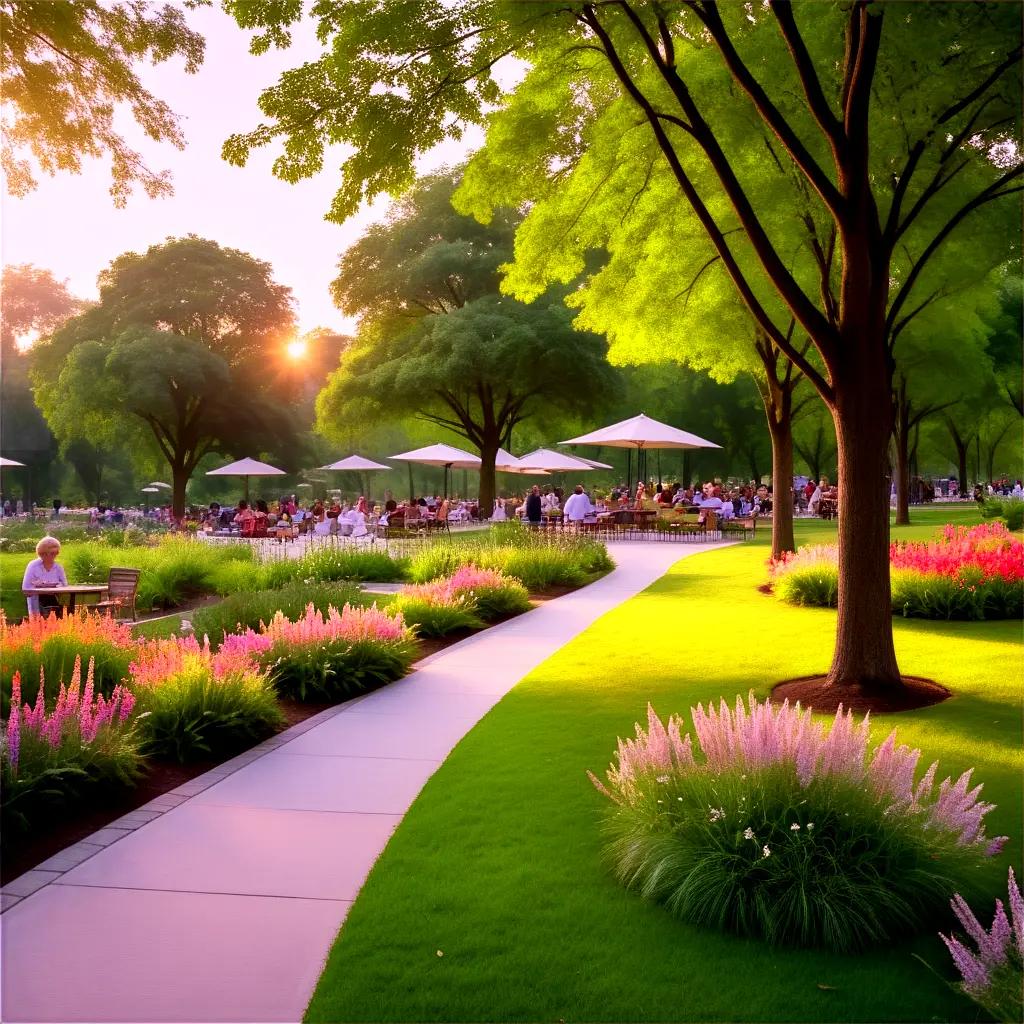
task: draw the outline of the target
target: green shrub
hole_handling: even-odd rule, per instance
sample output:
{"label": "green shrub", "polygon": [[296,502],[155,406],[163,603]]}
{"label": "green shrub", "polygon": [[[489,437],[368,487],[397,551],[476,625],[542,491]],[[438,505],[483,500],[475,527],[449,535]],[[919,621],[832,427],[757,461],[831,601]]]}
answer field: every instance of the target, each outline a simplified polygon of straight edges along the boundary
{"label": "green shrub", "polygon": [[417,635],[432,638],[442,637],[459,631],[483,629],[486,622],[478,615],[475,601],[465,598],[456,598],[442,602],[421,596],[398,594],[391,607],[401,612],[407,624],[415,628]]}
{"label": "green shrub", "polygon": [[262,659],[280,695],[302,701],[337,702],[377,688],[403,676],[408,672],[416,653],[415,641],[411,639],[387,643],[369,640],[327,640],[318,645],[295,645],[282,642],[271,648]]}
{"label": "green shrub", "polygon": [[503,617],[520,614],[532,608],[528,592],[525,586],[512,578],[499,586],[475,586],[471,592],[479,615],[485,622],[492,622]]}
{"label": "green shrub", "polygon": [[290,620],[301,616],[310,603],[318,612],[326,612],[330,606],[340,608],[347,604],[353,605],[367,603],[367,599],[356,584],[350,582],[308,585],[300,582],[293,582],[280,589],[235,593],[217,604],[195,611],[191,617],[194,633],[199,637],[208,636],[212,644],[219,645],[225,634],[246,629],[258,630],[261,622],[268,623],[279,610]]}
{"label": "green shrub", "polygon": [[1017,531],[1024,528],[1024,501],[1016,498],[992,497],[985,500],[981,509],[982,517],[986,519],[1000,518],[1011,531]]}
{"label": "green shrub", "polygon": [[186,654],[180,665],[157,681],[135,686],[139,712],[138,723],[142,753],[155,758],[181,762],[230,756],[272,733],[284,720],[277,703],[273,685],[262,671],[238,667],[216,671],[209,658]]}
{"label": "green shrub", "polygon": [[838,565],[823,562],[818,563],[790,571],[783,576],[777,577],[774,585],[777,596],[790,603],[817,607],[836,607],[838,599]]}

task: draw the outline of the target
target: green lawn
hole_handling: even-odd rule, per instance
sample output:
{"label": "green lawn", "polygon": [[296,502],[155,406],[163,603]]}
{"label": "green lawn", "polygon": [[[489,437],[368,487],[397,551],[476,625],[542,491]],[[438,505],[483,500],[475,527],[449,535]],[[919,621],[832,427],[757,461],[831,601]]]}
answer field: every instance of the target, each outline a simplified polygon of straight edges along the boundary
{"label": "green lawn", "polygon": [[[310,1021],[754,1021],[890,1021],[974,1020],[977,1012],[913,956],[916,952],[949,979],[948,956],[935,936],[853,957],[770,947],[685,925],[619,887],[602,865],[598,823],[603,804],[583,773],[608,765],[617,735],[627,735],[650,699],[663,717],[696,703],[748,692],[766,695],[773,681],[826,669],[834,640],[834,611],[789,607],[755,589],[765,578],[766,535],[759,542],[688,557],[646,591],[609,613],[526,678],[464,739],[417,799],[372,873],[347,919],[307,1013]],[[938,679],[956,691],[953,700],[918,712],[876,717],[876,739],[898,724],[900,739],[920,747],[949,774],[975,766],[986,796],[1000,806],[989,817],[988,832],[1011,835],[1010,849],[986,870],[992,897],[1005,890],[1006,864],[1020,860],[1022,748],[1019,623],[936,623],[898,619],[894,626],[902,670]],[[975,522],[972,510],[914,512],[920,523],[896,534],[924,538],[942,521]],[[826,540],[831,525],[801,520],[799,542]]]}

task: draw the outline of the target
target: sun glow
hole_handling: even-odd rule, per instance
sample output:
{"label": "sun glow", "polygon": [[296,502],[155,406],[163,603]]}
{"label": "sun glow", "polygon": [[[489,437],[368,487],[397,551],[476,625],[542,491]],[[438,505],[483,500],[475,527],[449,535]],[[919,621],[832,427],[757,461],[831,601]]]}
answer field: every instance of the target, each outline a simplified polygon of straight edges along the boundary
{"label": "sun glow", "polygon": [[308,343],[304,340],[298,339],[287,343],[286,350],[289,358],[293,360],[301,360],[308,354]]}

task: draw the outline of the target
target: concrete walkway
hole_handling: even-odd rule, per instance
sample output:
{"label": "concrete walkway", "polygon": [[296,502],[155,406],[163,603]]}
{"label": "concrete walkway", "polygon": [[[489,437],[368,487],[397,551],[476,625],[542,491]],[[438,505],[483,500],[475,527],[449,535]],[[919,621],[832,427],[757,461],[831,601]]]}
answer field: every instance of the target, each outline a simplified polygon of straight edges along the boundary
{"label": "concrete walkway", "polygon": [[41,885],[2,915],[2,1020],[8,1023],[49,1021],[142,1022],[300,1021],[330,946],[366,876],[418,792],[457,743],[520,679],[607,611],[646,587],[678,560],[718,544],[631,543],[610,546],[619,568],[597,583],[539,607],[424,660],[412,675],[275,737],[273,743],[166,796],[160,814],[111,839],[111,827],[79,847],[72,864],[52,857],[54,871],[33,872]]}

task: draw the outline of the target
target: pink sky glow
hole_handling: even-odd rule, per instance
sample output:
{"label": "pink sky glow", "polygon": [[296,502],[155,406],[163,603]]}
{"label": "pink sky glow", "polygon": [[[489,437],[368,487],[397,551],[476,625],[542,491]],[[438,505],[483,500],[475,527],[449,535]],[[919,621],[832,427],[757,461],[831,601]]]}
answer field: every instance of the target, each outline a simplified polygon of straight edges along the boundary
{"label": "pink sky glow", "polygon": [[[354,323],[333,306],[328,290],[340,253],[387,212],[388,200],[382,197],[340,226],[323,220],[335,190],[344,150],[339,147],[325,159],[325,170],[316,178],[293,185],[275,179],[269,171],[276,151],[257,151],[244,169],[230,166],[219,157],[222,144],[230,133],[251,129],[262,119],[256,102],[262,89],[275,83],[280,72],[320,55],[309,22],[295,32],[292,48],[255,57],[248,53],[249,36],[216,6],[187,13],[191,25],[207,38],[206,58],[198,74],[186,75],[180,60],[141,69],[142,81],[181,116],[187,144],[184,152],[148,141],[127,115],[121,123],[124,135],[154,169],[170,168],[176,193],[172,197],[152,200],[137,191],[124,210],[115,209],[109,194],[109,164],[91,160],[80,175],[39,176],[39,188],[22,200],[3,194],[1,243],[3,264],[31,263],[50,270],[82,298],[96,298],[96,275],[123,251],[140,251],[169,237],[193,233],[248,252],[272,264],[277,280],[293,289],[301,332],[320,326],[352,331]],[[463,144],[441,146],[421,160],[420,171],[459,161],[483,136],[473,131]]]}

